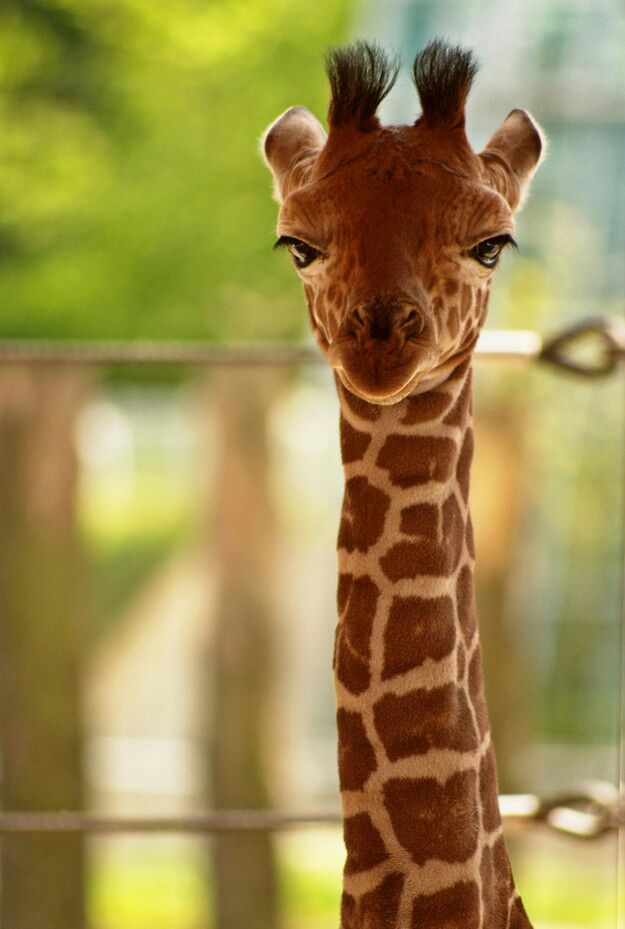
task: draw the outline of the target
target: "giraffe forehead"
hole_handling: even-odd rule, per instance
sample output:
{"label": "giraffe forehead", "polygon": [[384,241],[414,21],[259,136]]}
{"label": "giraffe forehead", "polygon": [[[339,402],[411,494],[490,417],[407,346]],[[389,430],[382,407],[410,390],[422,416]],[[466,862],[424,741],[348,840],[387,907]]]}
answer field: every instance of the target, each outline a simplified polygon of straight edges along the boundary
{"label": "giraffe forehead", "polygon": [[388,242],[393,245],[414,243],[422,246],[462,243],[482,234],[495,234],[513,229],[512,216],[502,197],[475,180],[454,175],[439,165],[423,163],[413,167],[397,160],[386,159],[379,163],[363,159],[356,163],[350,163],[292,193],[282,204],[279,222],[280,232],[310,239],[322,247],[331,243]]}

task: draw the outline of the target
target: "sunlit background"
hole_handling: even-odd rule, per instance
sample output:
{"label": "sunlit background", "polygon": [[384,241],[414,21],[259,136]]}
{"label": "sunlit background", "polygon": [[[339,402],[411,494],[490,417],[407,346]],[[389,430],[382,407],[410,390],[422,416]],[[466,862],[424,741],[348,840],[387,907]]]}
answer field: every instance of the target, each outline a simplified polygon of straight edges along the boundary
{"label": "sunlit background", "polygon": [[[4,810],[82,809],[101,813],[151,815],[234,808],[334,809],[338,806],[331,659],[335,606],[335,534],[341,495],[336,402],[329,372],[322,366],[222,370],[4,365],[0,370],[0,746]],[[0,6],[0,338],[183,339],[222,342],[308,338],[303,299],[287,259],[271,252],[276,207],[256,143],[265,126],[289,105],[303,103],[323,119],[327,104],[323,50],[354,37],[373,38],[402,54],[406,71],[382,111],[387,120],[411,121],[419,110],[407,73],[415,52],[437,34],[474,46],[482,65],[468,108],[468,136],[478,150],[513,106],[529,108],[547,131],[551,147],[517,227],[520,253],[507,255],[495,284],[489,326],[551,331],[583,316],[624,313],[625,295],[625,7],[621,0],[321,0],[306,5],[280,0],[14,0]],[[478,591],[488,690],[502,791],[548,794],[592,778],[617,783],[623,495],[623,379],[589,382],[550,371],[478,363],[473,507],[478,539]],[[171,836],[3,839],[0,929],[336,929],[343,851],[338,827],[238,839]],[[617,849],[614,837],[586,844],[533,831],[509,837],[517,883],[538,929],[611,928],[617,924]]]}

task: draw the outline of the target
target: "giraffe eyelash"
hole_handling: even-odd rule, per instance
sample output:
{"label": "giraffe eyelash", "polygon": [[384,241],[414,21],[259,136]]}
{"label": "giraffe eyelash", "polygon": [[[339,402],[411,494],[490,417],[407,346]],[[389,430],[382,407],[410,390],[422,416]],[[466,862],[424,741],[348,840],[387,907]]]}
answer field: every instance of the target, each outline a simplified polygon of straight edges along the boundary
{"label": "giraffe eyelash", "polygon": [[296,237],[282,235],[273,246],[274,250],[285,246],[289,251],[292,259],[296,267],[301,270],[307,267],[314,261],[320,257],[321,250]]}
{"label": "giraffe eyelash", "polygon": [[495,268],[505,247],[509,245],[518,250],[517,244],[512,235],[508,233],[502,234],[482,239],[475,244],[468,252],[469,256],[487,268]]}

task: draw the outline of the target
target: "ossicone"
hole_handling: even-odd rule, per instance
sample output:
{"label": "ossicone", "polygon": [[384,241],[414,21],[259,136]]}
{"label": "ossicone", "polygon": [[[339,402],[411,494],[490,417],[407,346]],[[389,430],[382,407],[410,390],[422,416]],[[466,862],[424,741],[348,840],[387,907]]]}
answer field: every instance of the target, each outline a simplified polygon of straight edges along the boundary
{"label": "ossicone", "polygon": [[422,108],[422,115],[418,121],[430,127],[443,126],[451,128],[463,128],[465,120],[464,112],[468,94],[478,69],[478,64],[472,50],[437,39],[431,42],[416,56],[413,67],[414,80]]}
{"label": "ossicone", "polygon": [[360,41],[342,48],[330,50],[326,57],[326,68],[331,90],[331,98],[328,115],[329,128],[340,128],[352,126],[361,131],[370,131],[380,126],[376,114],[380,104],[390,91],[396,80],[399,69],[399,62],[394,58],[390,58],[377,44]]}

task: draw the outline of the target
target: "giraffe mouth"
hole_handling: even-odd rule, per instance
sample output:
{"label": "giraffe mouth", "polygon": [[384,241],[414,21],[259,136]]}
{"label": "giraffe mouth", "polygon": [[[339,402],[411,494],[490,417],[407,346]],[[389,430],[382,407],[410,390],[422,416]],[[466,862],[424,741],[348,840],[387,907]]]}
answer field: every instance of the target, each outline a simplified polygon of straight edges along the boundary
{"label": "giraffe mouth", "polygon": [[431,379],[428,372],[420,368],[404,379],[399,387],[391,391],[384,391],[381,387],[373,390],[358,383],[358,376],[350,376],[345,367],[338,364],[332,366],[344,387],[359,398],[371,403],[381,405],[392,405],[399,402],[413,392],[421,392],[420,388],[422,383],[427,385],[428,390]]}
{"label": "giraffe mouth", "polygon": [[376,405],[394,405],[410,395],[417,395],[435,389],[445,382],[452,373],[472,355],[474,344],[442,359],[435,359],[435,353],[431,351],[431,359],[434,363],[426,364],[421,360],[416,370],[413,362],[411,373],[402,381],[401,385],[393,390],[372,389],[362,384],[362,378],[346,369],[346,365],[339,360],[333,361],[331,344],[328,356],[333,369],[341,382],[346,389],[361,399]]}

